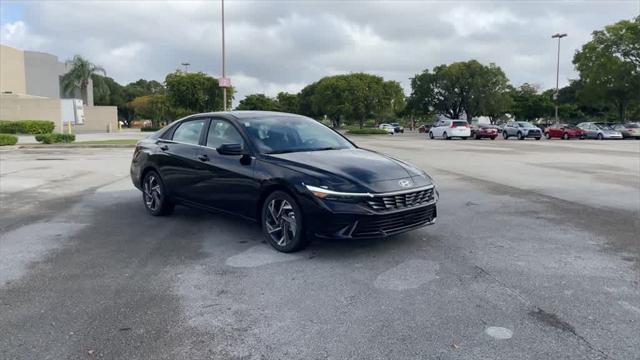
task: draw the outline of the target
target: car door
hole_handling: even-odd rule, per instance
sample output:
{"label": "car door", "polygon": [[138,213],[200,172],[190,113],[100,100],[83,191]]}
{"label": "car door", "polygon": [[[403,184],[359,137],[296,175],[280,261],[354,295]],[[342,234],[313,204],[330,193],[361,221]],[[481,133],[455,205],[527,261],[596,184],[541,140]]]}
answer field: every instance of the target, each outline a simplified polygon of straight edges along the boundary
{"label": "car door", "polygon": [[[232,122],[222,118],[211,118],[202,147],[199,147],[197,156],[199,163],[199,182],[194,187],[194,192],[198,194],[198,201],[204,205],[213,208],[242,215],[251,218],[255,218],[259,191],[259,182],[254,179],[253,174],[254,160],[246,140]],[[241,144],[244,150],[243,154],[231,155],[219,154],[218,149],[224,144]]]}
{"label": "car door", "polygon": [[181,122],[167,139],[160,139],[158,142],[159,153],[157,163],[161,176],[171,196],[184,199],[189,199],[190,189],[196,180],[197,172],[199,164],[196,158],[196,154],[207,120],[203,118],[195,118],[187,120]]}

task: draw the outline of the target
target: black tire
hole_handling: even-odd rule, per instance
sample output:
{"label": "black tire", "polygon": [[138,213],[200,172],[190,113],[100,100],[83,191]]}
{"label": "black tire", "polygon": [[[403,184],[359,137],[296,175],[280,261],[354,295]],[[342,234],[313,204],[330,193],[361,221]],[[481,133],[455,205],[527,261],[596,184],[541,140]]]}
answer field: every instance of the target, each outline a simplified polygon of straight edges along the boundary
{"label": "black tire", "polygon": [[545,138],[549,140],[550,138],[551,140],[551,137],[549,133],[547,132],[543,135],[545,135]]}
{"label": "black tire", "polygon": [[521,132],[518,132],[517,134],[517,138],[520,140],[524,140],[525,138]]}
{"label": "black tire", "polygon": [[477,134],[475,136],[476,141],[477,140],[481,140],[481,136]]}
{"label": "black tire", "polygon": [[466,140],[469,138],[467,137],[462,137],[462,140]]}
{"label": "black tire", "polygon": [[541,140],[541,137],[535,137],[535,140]]}
{"label": "black tire", "polygon": [[603,133],[599,133],[597,136],[597,139],[600,140],[604,140],[604,138],[602,134]]}
{"label": "black tire", "polygon": [[491,136],[490,138],[491,140],[495,140],[497,136]]}
{"label": "black tire", "polygon": [[583,135],[578,138],[581,140],[585,140],[585,136]]}
{"label": "black tire", "polygon": [[450,137],[448,137],[446,132],[444,132],[442,136],[444,140],[445,139],[446,140],[450,140]]}
{"label": "black tire", "polygon": [[563,139],[565,140],[569,140],[570,138],[568,134],[569,133],[564,133],[563,135]]}
{"label": "black tire", "polygon": [[434,139],[433,133],[430,131],[428,135],[430,139]]}
{"label": "black tire", "polygon": [[[267,197],[262,206],[261,221],[263,232],[267,241],[272,247],[278,251],[286,253],[294,252],[303,249],[309,243],[303,225],[302,211],[294,198],[286,192],[280,191],[275,191]],[[292,230],[292,225],[295,226]]]}
{"label": "black tire", "polygon": [[154,171],[149,171],[144,176],[142,184],[142,193],[143,203],[147,211],[154,216],[164,216],[173,213],[175,206],[174,202],[170,199],[166,188],[162,179],[158,173]]}
{"label": "black tire", "polygon": [[507,132],[505,131],[504,130],[502,134],[504,139],[507,140],[509,139],[509,136]]}

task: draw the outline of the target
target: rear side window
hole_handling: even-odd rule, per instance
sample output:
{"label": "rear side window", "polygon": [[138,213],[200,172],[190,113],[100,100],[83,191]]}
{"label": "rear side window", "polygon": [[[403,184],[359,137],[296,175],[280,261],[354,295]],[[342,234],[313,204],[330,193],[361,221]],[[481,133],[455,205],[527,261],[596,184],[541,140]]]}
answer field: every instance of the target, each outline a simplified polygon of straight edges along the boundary
{"label": "rear side window", "polygon": [[198,145],[201,134],[205,124],[205,119],[198,119],[184,122],[178,126],[173,135],[172,140],[178,142],[189,144]]}
{"label": "rear side window", "polygon": [[460,126],[466,126],[469,124],[465,121],[453,121],[453,126],[457,127]]}

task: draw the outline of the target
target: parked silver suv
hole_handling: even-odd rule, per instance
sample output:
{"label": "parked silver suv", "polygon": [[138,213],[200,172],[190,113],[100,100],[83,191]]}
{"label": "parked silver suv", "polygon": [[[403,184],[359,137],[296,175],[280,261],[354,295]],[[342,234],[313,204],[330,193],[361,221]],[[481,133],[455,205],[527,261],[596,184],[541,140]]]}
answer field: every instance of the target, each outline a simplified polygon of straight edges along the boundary
{"label": "parked silver suv", "polygon": [[542,130],[539,128],[527,122],[517,121],[511,121],[504,125],[502,133],[504,139],[508,139],[509,137],[516,136],[519,140],[523,140],[526,138],[535,138],[536,140],[540,140],[542,136]]}

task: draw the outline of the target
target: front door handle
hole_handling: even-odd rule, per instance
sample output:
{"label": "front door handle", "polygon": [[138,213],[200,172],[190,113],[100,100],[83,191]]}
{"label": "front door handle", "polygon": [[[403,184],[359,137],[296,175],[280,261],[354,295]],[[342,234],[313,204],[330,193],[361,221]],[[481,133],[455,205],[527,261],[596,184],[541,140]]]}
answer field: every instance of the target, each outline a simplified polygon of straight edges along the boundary
{"label": "front door handle", "polygon": [[209,157],[206,154],[202,154],[197,156],[200,161],[205,162],[209,161]]}
{"label": "front door handle", "polygon": [[161,147],[160,145],[160,150],[165,151],[167,151],[169,149],[168,145],[162,145]]}

